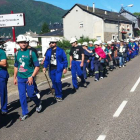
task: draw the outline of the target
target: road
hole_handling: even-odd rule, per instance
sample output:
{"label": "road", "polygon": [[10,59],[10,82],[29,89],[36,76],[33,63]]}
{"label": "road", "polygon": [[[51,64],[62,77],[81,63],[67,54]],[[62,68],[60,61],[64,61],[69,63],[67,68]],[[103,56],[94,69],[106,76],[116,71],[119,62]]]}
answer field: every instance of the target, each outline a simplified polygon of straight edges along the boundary
{"label": "road", "polygon": [[140,78],[140,55],[128,63],[126,67],[122,68],[118,68],[112,72],[109,72],[108,77],[101,80],[97,82],[94,81],[94,78],[87,78],[88,88],[80,87],[76,93],[71,92],[72,85],[70,76],[63,80],[63,90],[64,98],[63,102],[56,103],[54,100],[52,95],[48,95],[49,90],[47,84],[45,84],[39,87],[41,91],[43,109],[41,113],[35,112],[35,106],[33,102],[29,102],[30,117],[26,120],[22,122],[19,121],[19,117],[21,114],[21,109],[18,94],[11,95],[9,98],[9,114],[4,117],[0,116],[0,140],[140,140],[140,84],[139,86]]}

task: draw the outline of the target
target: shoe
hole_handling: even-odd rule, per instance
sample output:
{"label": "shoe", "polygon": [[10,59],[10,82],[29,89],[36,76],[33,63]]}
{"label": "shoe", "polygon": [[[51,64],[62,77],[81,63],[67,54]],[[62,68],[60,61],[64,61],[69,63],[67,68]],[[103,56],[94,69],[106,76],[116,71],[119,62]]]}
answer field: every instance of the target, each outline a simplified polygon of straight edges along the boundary
{"label": "shoe", "polygon": [[124,65],[123,66],[124,68]]}
{"label": "shoe", "polygon": [[98,79],[96,77],[94,81],[98,81]]}
{"label": "shoe", "polygon": [[86,82],[82,85],[86,88],[87,87],[87,83]]}
{"label": "shoe", "polygon": [[36,108],[36,112],[40,113],[42,109],[42,105],[41,104],[37,107]]}
{"label": "shoe", "polygon": [[121,68],[121,66],[118,67]]}
{"label": "shoe", "polygon": [[103,77],[100,77],[100,79],[103,79]]}
{"label": "shoe", "polygon": [[27,102],[30,102],[32,100],[28,97],[26,97]]}
{"label": "shoe", "polygon": [[113,69],[110,69],[110,71],[113,71]]}
{"label": "shoe", "polygon": [[73,92],[77,92],[75,91],[78,90],[78,88],[73,87],[72,90]]}
{"label": "shoe", "polygon": [[8,112],[1,112],[1,116],[2,114],[3,116],[8,114],[6,113]]}
{"label": "shoe", "polygon": [[60,97],[55,97],[55,98],[58,102],[62,102],[62,98]]}
{"label": "shoe", "polygon": [[23,121],[29,117],[28,114],[26,115],[24,115],[19,118],[21,122],[22,121]]}

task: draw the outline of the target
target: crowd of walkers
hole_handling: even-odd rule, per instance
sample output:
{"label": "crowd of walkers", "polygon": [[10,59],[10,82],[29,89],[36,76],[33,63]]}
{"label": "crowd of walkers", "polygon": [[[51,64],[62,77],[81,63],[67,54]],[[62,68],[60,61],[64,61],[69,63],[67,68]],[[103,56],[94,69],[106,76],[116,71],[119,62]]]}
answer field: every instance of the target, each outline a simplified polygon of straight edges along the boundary
{"label": "crowd of walkers", "polygon": [[[107,76],[108,70],[112,71],[118,67],[120,68],[126,66],[127,61],[128,62],[139,54],[140,38],[132,39],[128,39],[119,41],[113,40],[107,42],[103,42],[99,40],[94,42],[90,41],[88,42],[84,42],[81,44],[78,43],[76,38],[71,38],[70,42],[72,46],[70,52],[70,64],[69,68],[71,69],[73,89],[72,89],[75,93],[79,87],[79,84],[77,80],[78,76],[81,80],[81,82],[86,89],[87,85],[86,79],[89,77],[96,77],[93,79],[97,82]],[[14,84],[18,86],[19,95],[22,112],[20,119],[22,121],[29,117],[28,113],[27,96],[31,100],[36,104],[36,111],[40,114],[42,107],[39,90],[38,89],[35,80],[36,75],[38,74],[40,65],[39,66],[38,56],[34,48],[29,46],[29,40],[23,35],[19,35],[17,38],[17,42],[20,46],[20,50],[16,52],[15,56],[14,73]],[[48,72],[50,78],[52,82],[52,88],[55,93],[55,100],[59,102],[63,100],[62,88],[62,84],[61,79],[63,74],[67,73],[68,65],[67,57],[66,56],[65,51],[61,48],[57,46],[57,42],[56,38],[51,38],[50,43],[50,47],[46,52],[42,64],[44,64],[43,72],[46,73],[48,67],[49,67]],[[0,49],[0,86],[1,108],[1,115],[5,115],[8,113],[7,102],[7,83],[9,76],[7,69],[8,63],[7,65],[6,55],[3,49]]]}

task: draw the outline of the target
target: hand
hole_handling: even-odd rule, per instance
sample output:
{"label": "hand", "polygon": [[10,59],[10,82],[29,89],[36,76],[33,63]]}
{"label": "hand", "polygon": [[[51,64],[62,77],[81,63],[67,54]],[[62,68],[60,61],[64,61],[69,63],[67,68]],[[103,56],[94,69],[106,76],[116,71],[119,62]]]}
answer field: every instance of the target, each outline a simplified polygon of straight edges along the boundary
{"label": "hand", "polygon": [[14,85],[17,85],[17,79],[14,79]]}
{"label": "hand", "polygon": [[71,70],[71,65],[69,67]]}
{"label": "hand", "polygon": [[43,66],[44,62],[44,61],[42,61],[41,63]]}
{"label": "hand", "polygon": [[83,62],[81,62],[80,67],[83,67]]}
{"label": "hand", "polygon": [[33,78],[32,77],[28,77],[28,82],[27,80],[28,85],[33,85]]}
{"label": "hand", "polygon": [[91,62],[89,61],[91,60],[87,60],[87,63]]}
{"label": "hand", "polygon": [[46,73],[46,68],[43,68],[43,72]]}
{"label": "hand", "polygon": [[100,56],[99,60],[100,62],[102,58]]}
{"label": "hand", "polygon": [[67,69],[64,69],[63,72],[63,74],[66,74],[67,73]]}

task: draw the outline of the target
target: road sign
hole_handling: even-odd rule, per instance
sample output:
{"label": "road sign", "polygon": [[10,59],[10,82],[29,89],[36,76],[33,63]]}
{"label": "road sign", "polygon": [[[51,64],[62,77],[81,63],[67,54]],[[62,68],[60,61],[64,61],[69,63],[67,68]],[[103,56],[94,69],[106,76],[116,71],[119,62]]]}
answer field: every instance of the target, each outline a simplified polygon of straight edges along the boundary
{"label": "road sign", "polygon": [[25,25],[24,18],[24,14],[22,13],[16,13],[14,14],[6,14],[0,15],[0,27],[3,27],[1,28],[6,27],[21,26],[23,26]]}

